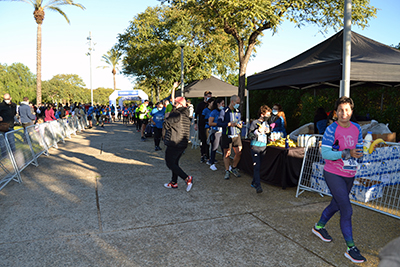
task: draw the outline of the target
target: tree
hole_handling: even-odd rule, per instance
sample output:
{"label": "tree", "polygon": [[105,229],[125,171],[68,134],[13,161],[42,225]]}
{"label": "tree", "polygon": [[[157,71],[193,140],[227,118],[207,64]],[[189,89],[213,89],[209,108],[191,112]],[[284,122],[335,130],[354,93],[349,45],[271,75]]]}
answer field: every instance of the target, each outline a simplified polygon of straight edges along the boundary
{"label": "tree", "polygon": [[185,11],[165,6],[148,7],[145,12],[138,14],[131,22],[125,33],[119,35],[117,47],[125,53],[123,71],[124,75],[132,75],[137,77],[137,81],[145,84],[147,88],[160,89],[167,92],[175,82],[180,81],[180,47],[176,44],[180,40],[185,42],[184,53],[184,64],[185,80],[189,82],[198,79],[209,78],[212,73],[225,76],[232,72],[237,70],[236,57],[236,47],[234,42],[220,30],[211,30],[203,33],[203,18],[192,15]]}
{"label": "tree", "polygon": [[43,83],[43,93],[45,101],[54,103],[55,102],[61,101],[65,103],[68,102],[90,102],[90,94],[88,98],[87,95],[87,91],[90,93],[90,91],[84,88],[85,84],[82,78],[75,74],[60,74],[53,76],[53,78]]}
{"label": "tree", "polygon": [[[121,59],[122,53],[115,48],[112,48],[112,49],[102,56],[102,61],[109,65],[107,66],[102,66],[103,69],[111,67],[112,69],[113,78],[114,90],[116,90],[116,80],[115,76],[116,74],[116,70],[119,70],[117,66],[119,65]],[[101,67],[100,65],[99,69]]]}
{"label": "tree", "polygon": [[[37,27],[37,62],[36,85],[36,101],[38,105],[42,102],[41,81],[41,53],[42,33],[41,26],[43,22],[45,14],[45,9],[47,9],[58,12],[60,14],[66,19],[69,24],[70,22],[66,15],[60,8],[60,6],[68,5],[76,6],[82,9],[86,9],[80,4],[76,3],[72,0],[50,0],[45,4],[43,4],[43,0],[7,0],[10,1],[14,1],[25,2],[31,4],[34,8],[33,14],[36,22],[38,26]],[[8,1],[4,0],[2,1]]]}
{"label": "tree", "polygon": [[[159,0],[162,2],[168,2],[173,6],[205,18],[204,31],[211,29],[221,29],[235,40],[238,48],[239,68],[239,85],[238,94],[241,100],[241,109],[243,105],[247,64],[256,46],[261,44],[258,38],[266,30],[270,30],[275,33],[284,20],[289,20],[299,27],[305,26],[307,24],[314,24],[322,28],[322,32],[332,27],[336,30],[343,25],[343,21],[344,1],[332,0],[280,0],[274,1],[256,0]],[[376,12],[376,8],[369,5],[369,0],[353,0],[352,15],[352,23],[362,27],[366,26],[370,18],[375,17]]]}
{"label": "tree", "polygon": [[0,95],[3,95],[5,93],[9,93],[13,99],[14,102],[18,103],[23,100],[23,97],[27,97],[31,100],[35,100],[35,86],[36,88],[35,76],[30,70],[29,68],[21,63],[14,63],[9,66],[0,64]]}

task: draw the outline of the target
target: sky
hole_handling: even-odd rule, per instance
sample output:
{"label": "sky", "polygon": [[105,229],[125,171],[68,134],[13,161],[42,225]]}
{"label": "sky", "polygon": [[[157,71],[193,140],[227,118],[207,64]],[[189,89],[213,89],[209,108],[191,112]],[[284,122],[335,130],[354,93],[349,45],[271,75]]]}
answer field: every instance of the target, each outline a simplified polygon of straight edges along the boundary
{"label": "sky", "polygon": [[[92,53],[92,89],[100,87],[113,88],[113,80],[110,68],[103,69],[98,67],[107,65],[100,59],[117,41],[118,34],[124,33],[130,22],[136,15],[145,11],[147,7],[160,5],[160,1],[152,0],[131,0],[127,1],[119,0],[108,1],[104,0],[75,0],[86,7],[85,11],[73,6],[66,6],[61,8],[67,15],[71,23],[69,25],[64,17],[56,12],[47,9],[42,27],[42,80],[48,80],[58,74],[77,74],[82,78],[87,88],[90,88],[90,57],[86,55],[89,49],[89,44],[87,38],[91,32],[95,50]],[[37,25],[34,19],[32,5],[22,2],[0,1],[0,63],[10,65],[18,62],[28,66],[32,73],[36,74],[36,41]],[[309,25],[299,29],[289,22],[284,22],[279,28],[277,33],[272,35],[270,31],[264,31],[264,35],[261,39],[262,43],[248,64],[247,71],[247,76],[273,67],[307,50],[335,34],[332,29],[323,36],[317,27]],[[376,18],[369,21],[369,27],[363,30],[353,25],[352,30],[367,37],[387,45],[396,45],[400,43],[400,31],[398,27],[400,23],[400,0],[370,0],[371,5],[379,8]],[[117,89],[128,89],[134,87],[134,77],[127,77],[121,74],[116,74]]]}

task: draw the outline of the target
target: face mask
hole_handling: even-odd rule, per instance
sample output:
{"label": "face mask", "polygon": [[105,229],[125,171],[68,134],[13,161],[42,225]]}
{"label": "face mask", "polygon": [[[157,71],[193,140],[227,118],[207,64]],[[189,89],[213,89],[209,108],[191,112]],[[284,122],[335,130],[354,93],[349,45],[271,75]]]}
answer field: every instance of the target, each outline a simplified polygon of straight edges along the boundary
{"label": "face mask", "polygon": [[158,108],[159,112],[160,111],[164,108]]}
{"label": "face mask", "polygon": [[4,99],[5,103],[9,104],[11,101],[12,100],[5,100]]}
{"label": "face mask", "polygon": [[238,109],[240,105],[241,104],[235,104],[234,107],[236,109]]}
{"label": "face mask", "polygon": [[278,113],[278,111],[276,110],[272,110],[272,114],[275,115],[279,114]]}
{"label": "face mask", "polygon": [[224,106],[220,106],[219,109],[219,110],[223,110],[224,108]]}
{"label": "face mask", "polygon": [[209,97],[207,97],[206,100],[207,101],[211,98]]}

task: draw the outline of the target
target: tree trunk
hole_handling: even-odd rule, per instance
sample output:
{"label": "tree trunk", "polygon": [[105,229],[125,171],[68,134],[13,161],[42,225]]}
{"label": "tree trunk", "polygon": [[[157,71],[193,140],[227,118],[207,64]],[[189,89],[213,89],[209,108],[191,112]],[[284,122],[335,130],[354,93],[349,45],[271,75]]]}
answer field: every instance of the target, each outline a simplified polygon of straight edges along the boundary
{"label": "tree trunk", "polygon": [[36,102],[38,105],[41,104],[42,100],[41,83],[41,45],[42,39],[41,24],[38,24],[37,29],[37,68],[36,73],[37,77],[36,82],[37,82],[36,86],[37,92]]}
{"label": "tree trunk", "polygon": [[112,72],[113,73],[113,77],[114,91],[116,90],[116,76],[115,78],[116,72],[114,68]]}

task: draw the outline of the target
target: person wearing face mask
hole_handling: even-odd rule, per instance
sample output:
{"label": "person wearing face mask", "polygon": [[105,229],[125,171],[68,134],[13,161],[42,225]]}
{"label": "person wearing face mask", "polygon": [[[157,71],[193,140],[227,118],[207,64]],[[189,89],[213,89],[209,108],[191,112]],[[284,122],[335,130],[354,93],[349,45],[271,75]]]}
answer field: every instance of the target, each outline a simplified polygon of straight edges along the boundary
{"label": "person wearing face mask", "polygon": [[286,118],[281,105],[279,104],[274,104],[272,111],[272,115],[271,116],[269,120],[268,118],[268,122],[272,129],[272,132],[281,132],[283,133],[283,137],[285,137],[287,136],[286,129],[287,124],[286,123]]}
{"label": "person wearing face mask", "polygon": [[[10,94],[6,93],[3,97],[4,101],[0,103],[0,122],[4,125],[2,130],[5,130],[0,132],[4,133],[14,129],[14,118],[17,112],[15,103],[11,102],[11,98]],[[7,130],[7,127],[4,126],[9,126]]]}
{"label": "person wearing face mask", "polygon": [[165,107],[164,107],[162,102],[157,102],[154,109],[152,110],[150,119],[152,124],[153,124],[154,137],[155,151],[162,150],[159,145],[161,140],[163,124],[165,116]]}
{"label": "person wearing face mask", "polygon": [[[242,126],[241,115],[240,111],[238,110],[240,103],[240,99],[236,94],[231,97],[230,105],[222,110],[219,117],[218,122],[218,126],[222,127],[221,147],[224,151],[224,156],[225,174],[224,179],[230,179],[230,173],[234,174],[237,178],[241,176],[238,170],[237,166],[240,160],[242,148],[242,144],[240,134]],[[230,154],[232,147],[235,154],[232,166],[230,166]]]}
{"label": "person wearing face mask", "polygon": [[169,183],[164,184],[165,187],[171,189],[178,189],[178,176],[184,180],[187,186],[186,189],[187,192],[191,190],[193,183],[193,177],[186,174],[179,165],[179,160],[187,147],[190,136],[190,124],[189,111],[186,105],[186,101],[184,97],[177,97],[175,100],[175,107],[164,121],[162,133],[165,146],[167,147],[165,151],[165,161],[167,166],[172,172],[172,177]]}
{"label": "person wearing face mask", "polygon": [[271,114],[271,110],[266,104],[260,107],[258,112],[259,118],[253,121],[249,129],[251,141],[250,145],[252,154],[254,170],[253,168],[253,179],[251,185],[254,189],[255,188],[257,193],[262,193],[263,191],[260,182],[260,169],[263,157],[266,155],[266,151],[268,140],[268,135],[270,132],[270,128],[267,121]]}
{"label": "person wearing face mask", "polygon": [[[15,117],[17,113],[16,104],[12,102],[11,103],[11,98],[10,94],[6,93],[3,97],[4,101],[0,103],[0,133],[4,135],[5,135],[6,132],[11,131],[14,129],[14,117]],[[15,152],[15,143],[14,138],[10,138],[9,141],[10,146],[13,152],[14,150]],[[1,149],[3,158],[5,155],[5,151],[7,150]]]}
{"label": "person wearing face mask", "polygon": [[201,154],[201,158],[200,162],[202,163],[206,162],[209,157],[209,147],[207,144],[207,138],[205,126],[206,122],[205,118],[202,114],[203,110],[208,106],[208,102],[207,104],[208,99],[212,97],[212,93],[209,91],[205,91],[204,94],[204,101],[200,102],[197,106],[195,111],[195,115],[197,118],[197,120],[194,126],[195,130],[199,131],[198,132],[198,137],[201,142],[200,149]]}
{"label": "person wearing face mask", "polygon": [[211,146],[211,151],[210,160],[206,163],[211,166],[210,167],[211,170],[215,171],[218,169],[215,165],[216,161],[215,160],[216,152],[220,143],[220,141],[222,133],[222,127],[218,127],[217,125],[219,116],[225,105],[223,98],[219,98],[214,101],[212,106],[211,108],[211,112],[208,119],[208,123],[210,127],[209,139]]}

